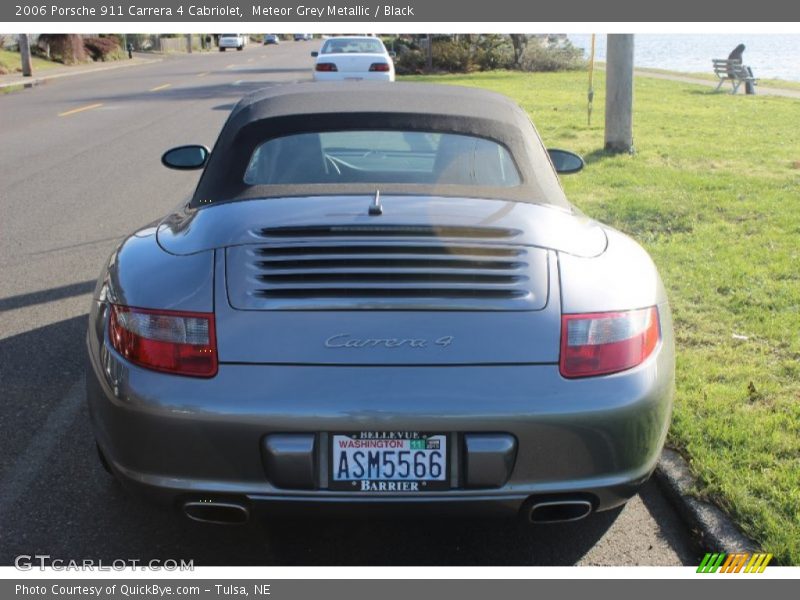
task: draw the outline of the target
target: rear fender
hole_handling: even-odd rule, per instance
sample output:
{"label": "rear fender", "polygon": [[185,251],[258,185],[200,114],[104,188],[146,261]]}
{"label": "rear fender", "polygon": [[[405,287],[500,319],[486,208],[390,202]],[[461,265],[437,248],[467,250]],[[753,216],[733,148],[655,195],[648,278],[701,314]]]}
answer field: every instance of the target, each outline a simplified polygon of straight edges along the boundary
{"label": "rear fender", "polygon": [[611,228],[605,228],[608,244],[605,252],[599,256],[587,258],[559,252],[559,270],[561,281],[562,306],[564,314],[629,310],[667,303],[665,290],[655,265],[645,250],[629,237]]}
{"label": "rear fender", "polygon": [[157,243],[155,226],[148,226],[127,237],[108,259],[96,286],[90,313],[90,331],[94,330],[99,341],[102,334],[105,317],[105,307],[110,303],[143,308],[203,312],[214,312],[213,282],[214,278],[214,251],[210,250],[183,256],[178,256],[165,252]]}

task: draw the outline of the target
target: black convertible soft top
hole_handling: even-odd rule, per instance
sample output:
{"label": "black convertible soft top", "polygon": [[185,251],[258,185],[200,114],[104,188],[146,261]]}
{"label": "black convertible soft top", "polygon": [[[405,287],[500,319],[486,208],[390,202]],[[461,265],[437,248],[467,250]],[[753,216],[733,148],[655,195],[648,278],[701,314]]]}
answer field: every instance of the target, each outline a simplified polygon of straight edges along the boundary
{"label": "black convertible soft top", "polygon": [[505,146],[510,152],[520,172],[522,184],[512,187],[485,187],[442,184],[380,184],[380,193],[493,198],[565,206],[569,206],[542,143],[527,114],[506,96],[480,89],[437,84],[372,82],[310,82],[269,87],[246,96],[236,105],[224,126],[191,202],[195,207],[240,199],[299,196],[356,194],[375,194],[376,185],[347,183],[250,185],[244,182],[244,173],[254,149],[266,140],[299,133],[357,130],[400,130],[464,134],[491,139]]}

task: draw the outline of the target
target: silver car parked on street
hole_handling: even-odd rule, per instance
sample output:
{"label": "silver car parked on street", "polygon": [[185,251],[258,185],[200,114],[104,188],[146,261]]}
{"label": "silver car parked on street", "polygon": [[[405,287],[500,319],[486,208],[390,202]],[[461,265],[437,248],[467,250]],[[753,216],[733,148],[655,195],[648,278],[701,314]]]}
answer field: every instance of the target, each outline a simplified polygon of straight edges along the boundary
{"label": "silver car parked on street", "polygon": [[372,507],[522,515],[534,522],[571,521],[624,504],[651,475],[668,432],[674,387],[674,346],[669,306],[659,275],[645,251],[632,239],[579,213],[566,199],[557,175],[582,169],[582,158],[564,150],[546,150],[526,113],[506,97],[481,90],[421,84],[362,83],[278,85],[246,97],[234,108],[213,148],[182,145],[161,157],[167,167],[204,170],[192,199],[173,214],[130,235],[111,255],[94,292],[88,332],[88,401],[101,460],[125,484],[175,506],[194,520],[222,523],[246,522],[254,513]]}

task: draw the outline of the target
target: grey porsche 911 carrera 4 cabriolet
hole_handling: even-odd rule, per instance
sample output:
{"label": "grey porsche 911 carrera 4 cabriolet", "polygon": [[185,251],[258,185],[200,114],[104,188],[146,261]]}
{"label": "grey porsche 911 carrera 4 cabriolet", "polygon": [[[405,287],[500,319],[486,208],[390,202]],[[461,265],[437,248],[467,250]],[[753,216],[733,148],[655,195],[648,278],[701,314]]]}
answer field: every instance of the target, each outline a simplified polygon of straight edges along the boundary
{"label": "grey porsche 911 carrera 4 cabriolet", "polygon": [[566,199],[556,174],[581,170],[582,158],[565,150],[546,150],[526,113],[509,99],[489,92],[446,85],[360,83],[278,85],[246,97],[233,109],[212,151],[202,146],[182,146],[165,152],[161,161],[171,168],[204,170],[191,200],[171,215],[132,234],[111,255],[94,292],[88,332],[88,402],[102,464],[126,485],[172,505],[199,522],[242,523],[258,512],[379,507],[520,515],[534,522],[565,521],[622,505],[652,473],[668,431],[674,387],[674,348],[670,312],[659,274],[645,251],[630,238],[581,214]]}

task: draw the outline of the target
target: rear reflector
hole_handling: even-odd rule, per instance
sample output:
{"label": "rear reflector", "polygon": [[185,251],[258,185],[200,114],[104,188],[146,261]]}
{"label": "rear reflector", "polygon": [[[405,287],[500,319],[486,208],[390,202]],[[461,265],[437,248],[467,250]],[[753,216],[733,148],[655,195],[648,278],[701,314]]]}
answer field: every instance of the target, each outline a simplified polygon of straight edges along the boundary
{"label": "rear reflector", "polygon": [[316,63],[316,71],[321,72],[334,72],[338,71],[336,64],[332,63]]}
{"label": "rear reflector", "polygon": [[390,69],[388,63],[372,63],[369,69],[370,72],[388,72]]}
{"label": "rear reflector", "polygon": [[661,338],[659,316],[657,306],[633,311],[562,315],[560,374],[568,378],[586,377],[614,373],[634,367],[640,364],[650,356]]}
{"label": "rear reflector", "polygon": [[154,370],[183,375],[201,377],[213,377],[217,372],[217,360],[214,313],[203,313],[151,310],[111,305],[109,335],[112,346],[128,360],[140,366]]}

